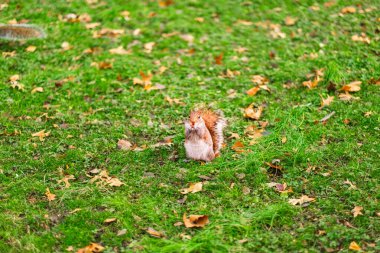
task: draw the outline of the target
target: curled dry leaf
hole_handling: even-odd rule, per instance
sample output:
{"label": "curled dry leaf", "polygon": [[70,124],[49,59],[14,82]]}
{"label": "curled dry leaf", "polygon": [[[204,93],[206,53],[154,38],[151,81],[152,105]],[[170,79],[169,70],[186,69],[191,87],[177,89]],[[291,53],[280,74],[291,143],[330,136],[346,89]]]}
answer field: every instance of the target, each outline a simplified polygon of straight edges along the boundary
{"label": "curled dry leaf", "polygon": [[183,218],[184,225],[188,228],[197,227],[203,227],[209,223],[209,220],[207,215],[189,215],[188,219],[185,212]]}
{"label": "curled dry leaf", "polygon": [[189,188],[187,188],[181,189],[181,194],[195,193],[198,192],[202,191],[203,183],[201,182],[197,182],[199,183],[191,183],[189,184]]}
{"label": "curled dry leaf", "polygon": [[39,139],[40,141],[44,141],[44,138],[50,135],[50,130],[49,132],[45,132],[45,130],[42,130],[38,132],[32,134],[32,137],[39,137]]}
{"label": "curled dry leaf", "polygon": [[55,200],[56,196],[55,194],[51,193],[49,188],[46,188],[46,190],[45,194],[48,200],[48,201],[52,201]]}
{"label": "curled dry leaf", "polygon": [[154,229],[150,227],[149,226],[146,230],[146,232],[152,236],[157,238],[161,238],[164,237],[163,233],[159,232]]}
{"label": "curled dry leaf", "polygon": [[26,52],[33,52],[38,48],[35,46],[31,45],[26,48]]}
{"label": "curled dry leaf", "polygon": [[360,98],[356,97],[353,96],[347,92],[345,93],[339,94],[339,99],[343,101],[346,101],[357,100]]}
{"label": "curled dry leaf", "polygon": [[132,145],[129,141],[121,139],[120,139],[117,144],[118,149],[125,150],[130,150],[132,146]]}
{"label": "curled dry leaf", "polygon": [[156,44],[155,42],[147,42],[149,43],[145,43],[144,46],[144,52],[148,53],[149,54],[152,52],[153,48]]}
{"label": "curled dry leaf", "polygon": [[330,105],[334,99],[334,96],[329,96],[325,99],[321,96],[322,101],[321,102],[321,106],[318,108],[321,109],[325,107]]}
{"label": "curled dry leaf", "polygon": [[354,35],[350,38],[354,41],[357,42],[364,42],[362,43],[370,44],[370,39],[366,34],[362,33],[361,35]]}
{"label": "curled dry leaf", "polygon": [[253,96],[261,89],[257,86],[252,88],[247,91],[246,90],[246,94],[250,96]]}
{"label": "curled dry leaf", "polygon": [[303,85],[304,86],[310,89],[311,89],[315,88],[322,79],[321,79],[317,74],[312,82],[311,80],[305,81],[302,83]]}
{"label": "curled dry leaf", "polygon": [[360,81],[356,81],[352,82],[348,84],[343,86],[341,90],[348,92],[356,92],[360,90],[361,89],[360,85],[363,83]]}
{"label": "curled dry leaf", "polygon": [[105,220],[104,221],[105,224],[109,224],[114,222],[118,219],[114,218],[109,218]]}
{"label": "curled dry leaf", "polygon": [[70,187],[71,183],[70,185],[69,180],[73,180],[76,178],[72,175],[66,175],[63,179],[59,180],[58,179],[58,183],[64,182],[65,184],[65,188],[66,188]]}
{"label": "curled dry leaf", "polygon": [[105,248],[99,244],[95,243],[91,243],[91,244],[85,247],[78,250],[77,253],[98,253],[103,252]]}
{"label": "curled dry leaf", "polygon": [[263,107],[262,106],[254,107],[254,103],[248,106],[248,107],[244,109],[244,117],[247,118],[255,120],[259,120],[263,111]]}
{"label": "curled dry leaf", "polygon": [[43,87],[38,87],[34,88],[31,92],[33,94],[39,92],[40,93],[44,91]]}
{"label": "curled dry leaf", "polygon": [[224,54],[223,52],[221,53],[217,56],[214,57],[215,61],[215,64],[218,65],[222,65],[223,63],[223,58]]}
{"label": "curled dry leaf", "polygon": [[315,200],[315,198],[311,198],[305,195],[302,195],[301,198],[297,199],[289,199],[289,201],[288,202],[293,205],[301,205],[301,206],[308,203],[316,201]]}
{"label": "curled dry leaf", "polygon": [[354,241],[352,241],[349,246],[349,249],[352,250],[357,251],[361,250],[361,247]]}
{"label": "curled dry leaf", "polygon": [[295,18],[288,16],[287,16],[284,21],[285,23],[285,25],[290,26],[294,25],[297,21],[298,19],[299,18]]}
{"label": "curled dry leaf", "polygon": [[354,13],[356,12],[356,8],[353,6],[350,6],[342,8],[340,12],[343,14],[349,14]]}
{"label": "curled dry leaf", "polygon": [[363,214],[361,211],[363,210],[363,207],[359,206],[355,206],[354,209],[351,210],[351,213],[352,211],[354,217],[356,217],[360,215],[364,215]]}
{"label": "curled dry leaf", "polygon": [[231,148],[232,149],[236,152],[238,153],[242,153],[246,151],[242,148],[244,148],[244,144],[242,142],[238,141],[237,140]]}
{"label": "curled dry leaf", "polygon": [[90,183],[92,183],[96,182],[97,185],[101,185],[103,184],[116,187],[119,187],[124,184],[118,178],[109,176],[107,170],[102,170],[99,174],[94,176],[90,181]]}
{"label": "curled dry leaf", "polygon": [[111,49],[109,51],[111,54],[124,55],[130,54],[132,52],[131,50],[127,50],[122,47],[124,46],[119,46],[119,47]]}

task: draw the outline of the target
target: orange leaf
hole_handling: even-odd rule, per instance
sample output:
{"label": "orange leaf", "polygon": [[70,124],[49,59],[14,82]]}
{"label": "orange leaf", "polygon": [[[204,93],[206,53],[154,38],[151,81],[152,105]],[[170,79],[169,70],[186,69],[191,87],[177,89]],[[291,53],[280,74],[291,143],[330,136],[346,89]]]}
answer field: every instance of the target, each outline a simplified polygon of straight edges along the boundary
{"label": "orange leaf", "polygon": [[224,64],[222,62],[224,53],[223,52],[218,55],[219,56],[214,57],[215,61],[215,64],[220,65]]}
{"label": "orange leaf", "polygon": [[244,117],[246,118],[255,119],[253,120],[258,120],[261,116],[263,109],[263,107],[261,106],[256,107],[258,108],[254,108],[254,104],[252,103],[249,107],[245,108],[244,113]]}
{"label": "orange leaf", "polygon": [[360,86],[362,82],[360,81],[355,81],[353,82],[352,82],[342,87],[342,90],[348,92],[356,92],[360,90],[361,88]]}
{"label": "orange leaf", "polygon": [[246,94],[250,96],[253,96],[261,89],[257,86],[252,88],[247,91],[246,90]]}
{"label": "orange leaf", "polygon": [[183,218],[184,225],[188,228],[195,227],[203,227],[210,222],[207,215],[190,215],[188,219],[185,212]]}
{"label": "orange leaf", "polygon": [[105,220],[104,219],[104,223],[109,224],[114,222],[118,219],[114,218],[109,218]]}
{"label": "orange leaf", "polygon": [[359,215],[363,215],[363,213],[361,212],[363,209],[363,207],[359,206],[355,206],[353,210],[350,212],[352,212],[354,217],[357,217]]}
{"label": "orange leaf", "polygon": [[174,2],[173,0],[160,0],[158,3],[160,7],[167,7],[175,3]]}
{"label": "orange leaf", "polygon": [[150,227],[148,227],[146,231],[146,232],[152,236],[157,238],[161,238],[164,237],[163,233],[159,232],[154,229]]}
{"label": "orange leaf", "polygon": [[52,201],[55,200],[56,196],[56,195],[51,193],[49,189],[50,188],[46,188],[46,190],[45,194],[47,197],[48,201]]}
{"label": "orange leaf", "polygon": [[349,249],[356,251],[362,250],[361,249],[361,247],[354,241],[352,241],[349,246]]}
{"label": "orange leaf", "polygon": [[244,152],[243,147],[244,149],[244,144],[242,142],[238,141],[237,140],[231,148],[231,150],[232,148],[235,152],[240,153]]}
{"label": "orange leaf", "polygon": [[334,96],[329,96],[325,99],[321,96],[322,99],[320,109],[326,106],[329,106],[334,99]]}
{"label": "orange leaf", "polygon": [[201,191],[202,191],[202,189],[203,183],[201,182],[197,182],[199,183],[191,183],[189,184],[189,188],[187,188],[181,189],[181,194],[194,193]]}
{"label": "orange leaf", "polygon": [[95,243],[91,243],[91,244],[85,247],[78,250],[77,253],[98,253],[103,252],[105,248],[99,244]]}

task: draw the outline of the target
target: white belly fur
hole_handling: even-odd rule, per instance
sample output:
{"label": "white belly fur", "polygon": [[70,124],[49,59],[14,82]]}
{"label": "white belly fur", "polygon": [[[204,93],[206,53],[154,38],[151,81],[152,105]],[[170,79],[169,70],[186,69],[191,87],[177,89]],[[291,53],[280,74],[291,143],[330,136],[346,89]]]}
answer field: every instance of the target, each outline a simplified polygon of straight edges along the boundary
{"label": "white belly fur", "polygon": [[196,160],[201,160],[208,161],[210,160],[208,156],[209,153],[214,151],[213,150],[212,145],[210,145],[203,141],[199,141],[199,140],[195,142],[190,141],[186,141],[185,144],[186,153],[187,157]]}

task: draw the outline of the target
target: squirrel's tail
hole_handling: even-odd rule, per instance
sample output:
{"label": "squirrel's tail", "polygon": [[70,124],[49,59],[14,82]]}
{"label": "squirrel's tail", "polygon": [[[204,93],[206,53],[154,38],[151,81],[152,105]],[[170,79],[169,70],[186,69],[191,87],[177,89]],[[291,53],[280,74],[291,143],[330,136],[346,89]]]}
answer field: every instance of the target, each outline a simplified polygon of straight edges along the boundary
{"label": "squirrel's tail", "polygon": [[227,126],[227,122],[225,118],[224,117],[223,112],[217,110],[218,118],[214,127],[216,136],[216,143],[214,143],[214,150],[217,155],[222,147],[224,141],[223,132],[223,128]]}
{"label": "squirrel's tail", "polygon": [[32,39],[45,38],[46,36],[45,32],[40,28],[38,26],[26,24],[20,24],[6,25],[0,24],[0,39],[13,40],[23,40]]}

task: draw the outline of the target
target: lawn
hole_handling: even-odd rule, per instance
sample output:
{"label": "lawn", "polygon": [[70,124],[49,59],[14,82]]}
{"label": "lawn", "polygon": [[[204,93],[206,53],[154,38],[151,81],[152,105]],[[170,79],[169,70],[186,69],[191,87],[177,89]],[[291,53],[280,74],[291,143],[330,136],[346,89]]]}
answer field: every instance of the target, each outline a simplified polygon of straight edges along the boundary
{"label": "lawn", "polygon": [[[380,252],[379,154],[380,146],[380,59],[380,7],[378,1],[213,1],[193,0],[183,1],[29,0],[14,0],[0,5],[0,23],[28,22],[41,26],[48,35],[47,39],[18,42],[0,40],[0,211],[0,252],[75,252],[93,243],[101,244],[105,252],[319,252]],[[209,163],[186,160],[183,121],[195,106],[206,106],[223,111],[228,122],[225,144],[220,157]],[[199,228],[186,228],[183,223],[184,215],[208,215],[209,223]],[[202,192],[182,194],[180,190],[199,182],[203,184]],[[248,118],[244,111],[252,104],[256,119]]]}

